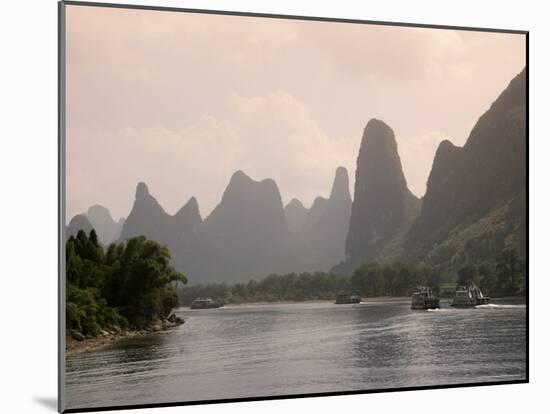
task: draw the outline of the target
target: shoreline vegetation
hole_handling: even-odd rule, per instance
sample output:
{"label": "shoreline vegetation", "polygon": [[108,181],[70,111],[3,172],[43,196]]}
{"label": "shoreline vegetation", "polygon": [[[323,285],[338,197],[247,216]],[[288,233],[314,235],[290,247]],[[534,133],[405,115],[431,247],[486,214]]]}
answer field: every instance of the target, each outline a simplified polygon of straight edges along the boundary
{"label": "shoreline vegetation", "polygon": [[465,265],[456,270],[456,281],[443,281],[440,271],[432,267],[405,262],[397,262],[390,264],[381,264],[377,262],[369,262],[359,267],[349,276],[323,272],[311,272],[279,274],[272,274],[262,279],[229,285],[225,283],[195,284],[182,286],[177,289],[180,305],[189,306],[196,297],[209,297],[229,305],[262,303],[320,301],[333,301],[339,293],[352,294],[365,299],[383,297],[410,297],[411,292],[418,286],[430,286],[435,294],[443,298],[452,297],[457,287],[472,284],[480,287],[484,294],[493,297],[525,297],[525,276],[526,272],[525,261],[520,255],[518,245],[507,245],[495,259],[494,263],[472,264]]}
{"label": "shoreline vegetation", "polygon": [[360,266],[349,276],[322,272],[304,273],[271,274],[263,279],[229,285],[222,283],[187,285],[187,278],[171,266],[171,254],[167,247],[141,236],[130,238],[124,243],[112,243],[106,247],[99,243],[96,232],[93,228],[88,235],[82,230],[68,239],[66,246],[67,297],[66,306],[66,351],[68,355],[99,348],[124,338],[146,335],[174,328],[184,323],[182,318],[173,313],[178,308],[189,305],[197,297],[210,297],[229,306],[333,302],[339,293],[353,294],[361,297],[363,303],[397,302],[409,300],[410,293],[415,286],[426,285],[442,298],[451,298],[457,285],[476,284],[488,295],[494,297],[525,297],[525,264],[516,246],[507,246],[495,260],[495,264],[466,265],[457,270],[457,282],[443,283],[440,272],[427,266],[407,263],[380,264],[374,261]]}
{"label": "shoreline vegetation", "polygon": [[[234,307],[257,306],[283,305],[292,304],[334,304],[335,300],[333,299],[317,299],[315,300],[291,300],[267,301],[230,303],[225,306],[230,308]],[[399,303],[410,303],[412,297],[408,296],[378,296],[376,297],[361,298],[361,304]],[[507,296],[491,298],[491,303],[510,302],[525,303],[526,297],[519,295],[517,296]],[[453,297],[445,296],[440,298],[450,302]],[[182,306],[182,309],[188,310],[188,307]]]}
{"label": "shoreline vegetation", "polygon": [[[152,335],[173,329],[182,324],[184,324],[187,317],[176,316],[176,322],[170,322],[173,314],[165,320],[158,320],[149,326],[139,330],[115,330],[102,332],[99,336],[91,337],[84,337],[78,340],[69,335],[66,337],[66,355],[72,355],[84,352],[94,351],[108,346],[124,339],[143,336]],[[333,304],[335,300],[323,299],[315,300],[290,300],[251,302],[231,303],[226,307],[235,308],[250,306],[263,306],[301,304]],[[378,296],[376,297],[362,298],[360,303],[366,305],[373,304],[396,303],[409,303],[411,299],[409,296]],[[525,304],[525,296],[506,296],[500,297],[492,298],[492,303],[497,304],[504,301],[516,302],[519,304]],[[447,297],[443,299],[451,299]]]}
{"label": "shoreline vegetation", "polygon": [[[267,301],[246,302],[236,303],[228,303],[227,305],[228,307],[251,306],[260,306],[294,304],[313,304],[334,303],[336,299],[322,299],[300,300],[289,300]],[[385,296],[378,297],[362,298],[361,303],[374,303],[393,302],[397,302],[410,301],[410,297],[406,296],[393,297]]]}
{"label": "shoreline vegetation", "polygon": [[71,353],[94,348],[111,342],[118,338],[145,334],[175,327],[183,324],[184,320],[171,312],[180,306],[176,289],[179,283],[184,284],[188,281],[183,274],[177,272],[170,263],[172,258],[169,251],[165,246],[141,236],[128,239],[126,243],[112,243],[105,248],[99,242],[96,232],[93,228],[88,235],[80,229],[75,237],[71,236],[66,243],[66,278],[67,282],[66,317],[66,352]]}
{"label": "shoreline vegetation", "polygon": [[[298,300],[281,300],[270,302],[265,301],[263,302],[250,302],[232,303],[228,303],[229,307],[246,306],[252,306],[275,305],[288,305],[297,304],[320,303],[334,303],[334,298],[332,299],[320,299]],[[375,298],[362,298],[360,303],[396,302],[409,301],[412,299],[407,296],[380,296]]]}

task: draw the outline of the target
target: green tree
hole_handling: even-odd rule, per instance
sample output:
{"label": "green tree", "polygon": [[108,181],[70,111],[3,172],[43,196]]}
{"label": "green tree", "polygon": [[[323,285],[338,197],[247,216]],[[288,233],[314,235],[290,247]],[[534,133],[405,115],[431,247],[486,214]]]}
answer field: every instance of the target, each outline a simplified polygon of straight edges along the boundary
{"label": "green tree", "polygon": [[496,269],[496,275],[498,283],[498,290],[500,294],[507,295],[514,295],[521,294],[523,291],[525,272],[525,268],[524,261],[520,258],[518,244],[508,244],[501,252],[497,258]]}
{"label": "green tree", "polygon": [[438,295],[440,292],[440,288],[442,280],[441,272],[435,270],[425,266],[422,270],[422,274],[424,275],[425,283],[427,286],[431,287],[433,292]]}
{"label": "green tree", "polygon": [[142,326],[149,323],[155,318],[168,316],[169,312],[178,305],[178,296],[174,286],[187,283],[185,276],[174,269],[170,263],[170,253],[167,248],[142,236],[130,239],[127,243],[113,243],[104,251],[98,240],[95,230],[91,230],[89,236],[82,231],[78,232],[76,237],[70,237],[66,245],[67,299],[67,329],[76,329],[87,335],[97,335],[101,329],[114,325],[127,325]]}
{"label": "green tree", "polygon": [[480,287],[483,292],[489,295],[495,295],[496,293],[497,279],[494,267],[488,264],[482,264],[478,266],[478,272],[480,280]]}

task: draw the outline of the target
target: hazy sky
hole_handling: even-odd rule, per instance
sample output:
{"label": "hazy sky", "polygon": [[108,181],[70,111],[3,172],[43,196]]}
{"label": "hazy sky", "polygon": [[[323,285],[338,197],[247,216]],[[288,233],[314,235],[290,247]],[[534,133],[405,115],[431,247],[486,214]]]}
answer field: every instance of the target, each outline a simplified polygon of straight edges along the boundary
{"label": "hazy sky", "polygon": [[525,37],[519,35],[226,16],[74,6],[67,7],[67,218],[84,211],[94,203],[108,207],[115,218],[128,215],[133,203],[136,183],[143,180],[163,207],[172,215],[192,196],[196,196],[204,218],[219,201],[232,173],[240,168],[254,179],[273,178],[278,184],[284,204],[296,196],[309,208],[316,195],[328,196],[336,167],[347,166],[353,191],[355,164],[364,125],[373,117],[384,120],[394,129],[407,182],[413,193],[422,197],[437,145],[443,138],[463,146],[474,123],[525,64]]}

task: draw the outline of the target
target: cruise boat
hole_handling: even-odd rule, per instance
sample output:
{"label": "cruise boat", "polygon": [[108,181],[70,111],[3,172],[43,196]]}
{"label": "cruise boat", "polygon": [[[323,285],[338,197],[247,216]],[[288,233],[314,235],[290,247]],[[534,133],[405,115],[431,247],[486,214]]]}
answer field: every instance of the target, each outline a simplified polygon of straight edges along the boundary
{"label": "cruise boat", "polygon": [[411,301],[411,309],[420,309],[424,310],[431,309],[436,309],[440,307],[440,299],[432,294],[432,289],[429,287],[419,286],[413,291]]}
{"label": "cruise boat", "polygon": [[361,298],[359,296],[347,294],[338,294],[335,300],[335,304],[350,304],[359,303],[361,302]]}
{"label": "cruise boat", "polygon": [[456,307],[474,307],[478,305],[488,304],[490,301],[490,297],[486,296],[481,292],[480,288],[474,285],[468,286],[459,286],[456,291],[451,306]]}
{"label": "cruise boat", "polygon": [[212,298],[196,298],[191,304],[190,309],[204,309],[219,308],[224,306],[224,303],[220,301],[216,301],[211,299]]}

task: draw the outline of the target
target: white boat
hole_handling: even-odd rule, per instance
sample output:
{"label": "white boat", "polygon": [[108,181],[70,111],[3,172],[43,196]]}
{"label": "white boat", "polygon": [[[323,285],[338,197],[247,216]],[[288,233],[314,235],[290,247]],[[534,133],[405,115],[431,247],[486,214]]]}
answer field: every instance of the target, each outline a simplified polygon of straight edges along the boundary
{"label": "white boat", "polygon": [[480,288],[472,284],[473,285],[467,286],[459,286],[456,291],[451,306],[456,307],[474,307],[478,305],[487,304],[490,302],[490,297],[486,296],[481,292]]}

